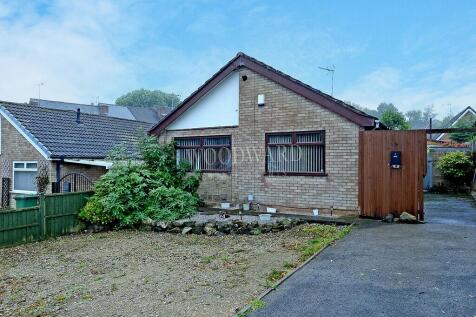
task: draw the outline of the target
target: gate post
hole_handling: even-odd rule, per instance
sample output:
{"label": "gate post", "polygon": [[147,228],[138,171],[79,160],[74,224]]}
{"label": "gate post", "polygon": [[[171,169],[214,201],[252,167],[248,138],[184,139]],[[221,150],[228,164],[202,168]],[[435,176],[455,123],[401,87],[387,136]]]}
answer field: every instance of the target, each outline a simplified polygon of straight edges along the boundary
{"label": "gate post", "polygon": [[40,236],[40,240],[44,239],[46,235],[46,209],[45,196],[44,194],[40,194],[39,197],[39,218]]}

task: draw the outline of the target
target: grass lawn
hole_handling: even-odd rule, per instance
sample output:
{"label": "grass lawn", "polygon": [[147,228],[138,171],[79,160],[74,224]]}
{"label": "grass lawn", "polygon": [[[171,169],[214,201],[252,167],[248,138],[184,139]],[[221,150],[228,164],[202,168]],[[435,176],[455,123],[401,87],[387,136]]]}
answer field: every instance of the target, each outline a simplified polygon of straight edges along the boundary
{"label": "grass lawn", "polygon": [[335,240],[343,237],[351,228],[317,225],[304,225],[285,231],[254,236],[234,235],[211,237],[203,235],[176,235],[164,233],[133,231],[119,231],[95,234],[82,234],[63,237],[53,240],[0,250],[0,315],[27,316],[119,316],[143,315],[180,316],[229,316],[251,301],[304,260]]}

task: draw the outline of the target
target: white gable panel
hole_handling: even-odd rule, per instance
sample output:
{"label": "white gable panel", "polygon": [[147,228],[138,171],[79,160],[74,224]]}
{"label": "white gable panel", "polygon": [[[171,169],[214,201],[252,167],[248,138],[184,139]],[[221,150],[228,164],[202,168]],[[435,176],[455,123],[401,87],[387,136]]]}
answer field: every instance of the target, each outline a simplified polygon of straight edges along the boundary
{"label": "white gable panel", "polygon": [[238,125],[239,117],[239,72],[233,72],[223,80],[171,124],[168,128],[169,130],[186,129],[214,127],[230,126],[234,126]]}

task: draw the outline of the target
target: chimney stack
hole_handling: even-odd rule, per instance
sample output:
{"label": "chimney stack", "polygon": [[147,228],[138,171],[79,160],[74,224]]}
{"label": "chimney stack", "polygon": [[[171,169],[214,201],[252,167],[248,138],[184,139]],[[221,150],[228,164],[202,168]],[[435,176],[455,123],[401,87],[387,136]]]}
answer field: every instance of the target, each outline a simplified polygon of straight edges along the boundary
{"label": "chimney stack", "polygon": [[108,116],[109,111],[109,107],[108,105],[103,103],[99,103],[98,105],[99,109],[99,114],[103,116]]}

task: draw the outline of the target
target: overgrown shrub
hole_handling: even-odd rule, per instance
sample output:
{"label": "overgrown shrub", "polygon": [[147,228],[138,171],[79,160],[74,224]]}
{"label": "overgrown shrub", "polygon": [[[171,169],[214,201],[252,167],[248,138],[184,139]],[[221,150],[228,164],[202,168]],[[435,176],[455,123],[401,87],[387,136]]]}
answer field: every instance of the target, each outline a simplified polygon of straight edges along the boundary
{"label": "overgrown shrub", "polygon": [[85,206],[82,210],[80,214],[83,219],[87,219],[89,223],[90,222],[100,225],[107,225],[113,223],[115,219],[113,215],[107,212],[101,202],[98,198],[93,196],[88,201]]}
{"label": "overgrown shrub", "polygon": [[463,152],[449,152],[440,158],[437,163],[437,167],[442,175],[450,184],[455,191],[459,191],[463,187],[468,186],[471,182],[474,171],[474,167],[473,162],[470,156]]}
{"label": "overgrown shrub", "polygon": [[[197,211],[199,200],[196,191],[200,183],[201,175],[197,173],[188,173],[189,167],[186,163],[177,166],[175,156],[175,149],[173,144],[160,145],[156,137],[145,137],[140,146],[141,161],[115,161],[112,167],[94,186],[94,194],[80,213],[80,217],[89,222],[99,224],[106,224],[115,223],[123,227],[133,226],[148,218],[155,220],[174,220],[190,216]],[[115,153],[116,157],[120,156]]]}
{"label": "overgrown shrub", "polygon": [[146,213],[154,216],[155,219],[168,220],[173,220],[191,216],[195,211],[198,205],[199,200],[196,195],[175,187],[166,187],[162,186],[155,189],[150,192]]}

